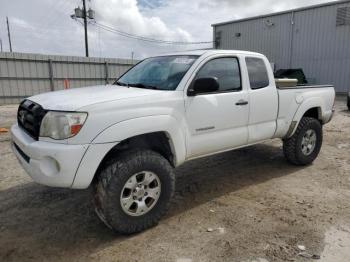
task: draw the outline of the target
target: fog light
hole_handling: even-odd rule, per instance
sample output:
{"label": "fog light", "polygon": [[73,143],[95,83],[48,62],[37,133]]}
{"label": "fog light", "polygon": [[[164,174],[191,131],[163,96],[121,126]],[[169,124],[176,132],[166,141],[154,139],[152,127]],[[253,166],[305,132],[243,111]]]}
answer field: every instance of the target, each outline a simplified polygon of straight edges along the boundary
{"label": "fog light", "polygon": [[60,172],[60,166],[58,162],[54,158],[50,157],[45,157],[40,160],[40,168],[41,172],[47,176],[53,176]]}

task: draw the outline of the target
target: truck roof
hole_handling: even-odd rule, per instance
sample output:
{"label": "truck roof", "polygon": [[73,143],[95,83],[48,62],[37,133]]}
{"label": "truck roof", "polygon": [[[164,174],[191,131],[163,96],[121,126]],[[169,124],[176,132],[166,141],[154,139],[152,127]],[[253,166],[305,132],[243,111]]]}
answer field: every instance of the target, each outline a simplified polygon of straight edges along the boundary
{"label": "truck roof", "polygon": [[224,54],[236,54],[255,55],[262,55],[262,54],[254,52],[239,50],[227,50],[209,49],[203,49],[199,50],[191,50],[187,51],[175,52],[158,55],[159,56],[178,55],[195,55],[200,56],[205,54],[205,55]]}

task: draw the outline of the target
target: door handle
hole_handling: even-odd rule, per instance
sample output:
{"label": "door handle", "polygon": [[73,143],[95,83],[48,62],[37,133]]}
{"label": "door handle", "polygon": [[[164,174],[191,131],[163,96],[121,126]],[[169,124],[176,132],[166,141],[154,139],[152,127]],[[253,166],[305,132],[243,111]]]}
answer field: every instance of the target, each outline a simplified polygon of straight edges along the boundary
{"label": "door handle", "polygon": [[235,104],[239,106],[246,105],[248,104],[248,101],[247,101],[240,99],[242,100],[240,100]]}

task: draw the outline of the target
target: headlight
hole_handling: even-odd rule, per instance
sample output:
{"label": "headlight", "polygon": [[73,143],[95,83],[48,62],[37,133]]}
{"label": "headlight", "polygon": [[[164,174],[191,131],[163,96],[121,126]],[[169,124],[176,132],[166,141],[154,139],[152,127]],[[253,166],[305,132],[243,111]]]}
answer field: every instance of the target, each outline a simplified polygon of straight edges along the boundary
{"label": "headlight", "polygon": [[66,139],[75,136],[79,132],[83,125],[87,117],[87,113],[73,112],[66,112],[48,111],[42,121],[40,129],[40,137],[48,137],[59,140]]}

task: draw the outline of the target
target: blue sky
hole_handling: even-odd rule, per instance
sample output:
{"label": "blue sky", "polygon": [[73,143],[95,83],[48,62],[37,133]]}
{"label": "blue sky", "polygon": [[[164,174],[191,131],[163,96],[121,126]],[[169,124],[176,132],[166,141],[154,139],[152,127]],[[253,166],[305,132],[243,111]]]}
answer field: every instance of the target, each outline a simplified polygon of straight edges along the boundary
{"label": "blue sky", "polygon": [[[133,34],[164,40],[177,41],[212,41],[212,31],[211,24],[224,21],[285,10],[303,6],[327,2],[327,0],[197,0],[88,0],[88,6],[96,10],[96,22],[105,25]],[[81,22],[70,18],[75,7],[82,5],[80,0],[0,0],[0,37],[3,42],[4,51],[8,51],[8,45],[6,27],[6,16],[10,18],[13,47],[14,51],[33,53],[54,54],[84,56],[84,37]],[[212,45],[207,44],[192,46],[180,46],[149,43],[123,37],[102,29],[91,23],[89,27],[89,47],[91,56],[100,57],[109,57],[130,58],[133,51],[135,58],[143,58],[151,55],[196,48],[206,48]]]}
{"label": "blue sky", "polygon": [[137,1],[139,6],[141,7],[139,8],[152,8],[152,9],[160,7],[163,3],[164,5],[164,1],[160,0],[139,0]]}

